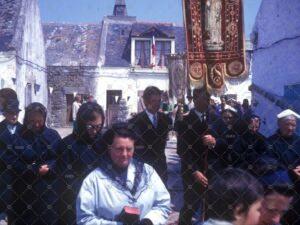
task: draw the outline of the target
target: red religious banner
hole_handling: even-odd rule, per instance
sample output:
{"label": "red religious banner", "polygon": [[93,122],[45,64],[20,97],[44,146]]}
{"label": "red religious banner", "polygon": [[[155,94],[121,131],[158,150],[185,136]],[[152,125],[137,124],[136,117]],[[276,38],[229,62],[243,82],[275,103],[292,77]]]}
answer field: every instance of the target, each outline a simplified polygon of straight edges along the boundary
{"label": "red religious banner", "polygon": [[185,21],[187,48],[187,62],[189,75],[192,82],[204,85],[209,89],[218,90],[222,89],[226,77],[236,77],[243,74],[246,69],[244,41],[243,18],[243,5],[242,0],[183,0],[183,6]]}

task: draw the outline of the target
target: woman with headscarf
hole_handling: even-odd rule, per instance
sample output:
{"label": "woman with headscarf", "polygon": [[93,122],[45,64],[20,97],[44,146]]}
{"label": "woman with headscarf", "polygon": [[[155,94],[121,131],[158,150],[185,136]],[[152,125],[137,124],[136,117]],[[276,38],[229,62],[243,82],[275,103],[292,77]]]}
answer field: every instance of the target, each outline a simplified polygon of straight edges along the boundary
{"label": "woman with headscarf", "polygon": [[161,225],[166,224],[170,210],[170,196],[165,186],[155,170],[147,164],[133,158],[135,137],[133,132],[129,129],[127,123],[119,123],[114,125],[105,133],[104,138],[109,145],[107,153],[97,168],[90,173],[83,181],[77,200],[77,225],[105,224],[114,225],[124,224],[129,225]]}
{"label": "woman with headscarf", "polygon": [[9,224],[20,225],[36,225],[57,224],[58,220],[56,203],[57,204],[58,199],[57,186],[57,182],[55,170],[56,154],[56,148],[61,138],[55,130],[46,127],[47,109],[40,103],[35,102],[30,104],[25,110],[25,115],[22,129],[18,133],[19,137],[18,141],[14,146],[18,158],[13,166],[15,168],[16,178],[12,185],[14,194],[17,195],[15,200],[12,205],[12,210],[8,213],[9,217]]}
{"label": "woman with headscarf", "polygon": [[60,191],[61,196],[60,207],[61,224],[71,225],[76,224],[75,207],[76,198],[82,182],[86,175],[98,166],[98,162],[103,153],[104,143],[102,142],[101,133],[105,119],[103,110],[101,106],[94,102],[86,102],[79,109],[76,118],[76,126],[71,134],[64,138],[60,143],[58,149],[59,153],[58,166],[61,184]]}
{"label": "woman with headscarf", "polygon": [[265,154],[267,150],[267,146],[266,139],[259,131],[260,126],[261,122],[259,116],[253,114],[244,119],[247,126],[247,130],[241,134],[239,140],[235,143],[233,147],[234,153],[234,162],[235,162],[234,166],[245,170],[251,173],[255,176],[257,176],[256,172],[253,165]]}
{"label": "woman with headscarf", "polygon": [[220,171],[230,166],[234,166],[236,162],[236,157],[235,152],[239,152],[239,150],[234,148],[239,139],[241,133],[240,121],[237,110],[229,105],[225,105],[221,115],[221,119],[216,121],[213,128],[217,135],[217,142],[214,154],[218,161],[211,172],[214,173],[214,171],[218,173]]}

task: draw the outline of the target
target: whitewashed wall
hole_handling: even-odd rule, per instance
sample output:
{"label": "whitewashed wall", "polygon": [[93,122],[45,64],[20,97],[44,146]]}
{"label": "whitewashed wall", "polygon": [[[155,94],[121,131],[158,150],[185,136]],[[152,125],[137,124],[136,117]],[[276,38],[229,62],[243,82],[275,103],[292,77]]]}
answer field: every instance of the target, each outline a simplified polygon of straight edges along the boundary
{"label": "whitewashed wall", "polygon": [[122,90],[122,95],[125,99],[129,97],[128,105],[130,113],[133,112],[137,112],[138,91],[143,90],[148,86],[153,85],[157,87],[162,90],[168,90],[168,74],[164,71],[163,73],[157,72],[159,71],[148,70],[141,72],[133,72],[126,68],[102,68],[100,75],[97,81],[97,85],[95,97],[100,104],[106,109],[106,90]]}
{"label": "whitewashed wall", "polygon": [[[264,89],[266,91],[278,96],[284,96],[284,86],[300,82],[300,28],[300,0],[263,0],[257,16],[252,36],[257,42],[253,52],[253,63],[252,67],[253,73],[253,83]],[[273,132],[277,125],[274,119],[280,109],[260,95],[254,95],[255,101],[259,104],[255,112],[266,119],[266,125],[263,125],[262,129],[267,135]]]}
{"label": "whitewashed wall", "polygon": [[252,82],[252,76],[247,77],[249,78],[243,79],[233,79],[230,81],[225,81],[226,87],[228,90],[224,93],[227,94],[233,94],[237,95],[237,101],[242,103],[243,101],[243,99],[248,99],[250,103],[252,98],[251,91],[249,90],[249,86],[251,86]]}
{"label": "whitewashed wall", "polygon": [[257,16],[254,29],[253,34],[257,33],[257,44],[254,50],[253,61],[253,82],[256,84],[262,84],[266,90],[279,95],[283,95],[283,86],[289,84],[295,83],[300,81],[299,76],[300,65],[299,61],[300,57],[300,0],[287,0],[283,1],[279,0],[263,0]]}
{"label": "whitewashed wall", "polygon": [[[23,5],[20,13],[20,17],[24,16],[25,20],[22,36],[22,42],[21,47],[16,53],[22,58],[17,60],[18,64],[17,69],[17,83],[16,81],[17,88],[16,88],[20,102],[20,107],[23,108],[25,107],[25,90],[27,83],[32,83],[32,102],[40,102],[46,106],[47,106],[48,97],[46,73],[41,68],[46,68],[45,59],[45,50],[42,30],[40,14],[37,0],[26,0],[28,1],[23,1]],[[35,92],[34,84],[40,85],[40,90]],[[24,61],[23,59],[27,60],[37,65],[34,65]]]}
{"label": "whitewashed wall", "polygon": [[282,111],[279,107],[273,104],[270,104],[270,101],[264,97],[254,92],[253,97],[253,98],[257,104],[257,105],[254,109],[256,113],[256,114],[260,116],[262,121],[260,131],[262,133],[267,137],[273,134],[278,128],[277,123],[277,119],[276,115]]}
{"label": "whitewashed wall", "polygon": [[12,78],[16,78],[16,62],[15,53],[13,52],[0,52],[0,88],[2,88],[6,87],[11,88],[15,90],[15,85]]}

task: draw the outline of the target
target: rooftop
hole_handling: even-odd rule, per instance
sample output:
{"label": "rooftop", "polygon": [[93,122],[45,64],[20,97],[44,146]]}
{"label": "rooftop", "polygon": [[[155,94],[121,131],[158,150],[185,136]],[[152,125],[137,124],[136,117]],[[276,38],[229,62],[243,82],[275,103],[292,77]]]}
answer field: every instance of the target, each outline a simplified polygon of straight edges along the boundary
{"label": "rooftop", "polygon": [[66,66],[96,66],[98,62],[98,58],[100,46],[101,24],[65,24],[49,23],[47,24],[43,24],[43,28],[45,44],[47,65]]}

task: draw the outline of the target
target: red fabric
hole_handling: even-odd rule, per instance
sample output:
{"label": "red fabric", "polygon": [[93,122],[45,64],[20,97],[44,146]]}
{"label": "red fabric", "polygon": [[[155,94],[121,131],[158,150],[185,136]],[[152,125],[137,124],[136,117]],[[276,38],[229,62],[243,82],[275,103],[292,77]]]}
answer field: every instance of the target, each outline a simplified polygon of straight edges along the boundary
{"label": "red fabric", "polygon": [[140,211],[139,208],[132,207],[126,206],[124,208],[124,212],[128,214],[140,215]]}
{"label": "red fabric", "polygon": [[153,35],[152,46],[152,55],[155,56],[156,56],[156,53],[157,49],[156,51],[155,39]]}

